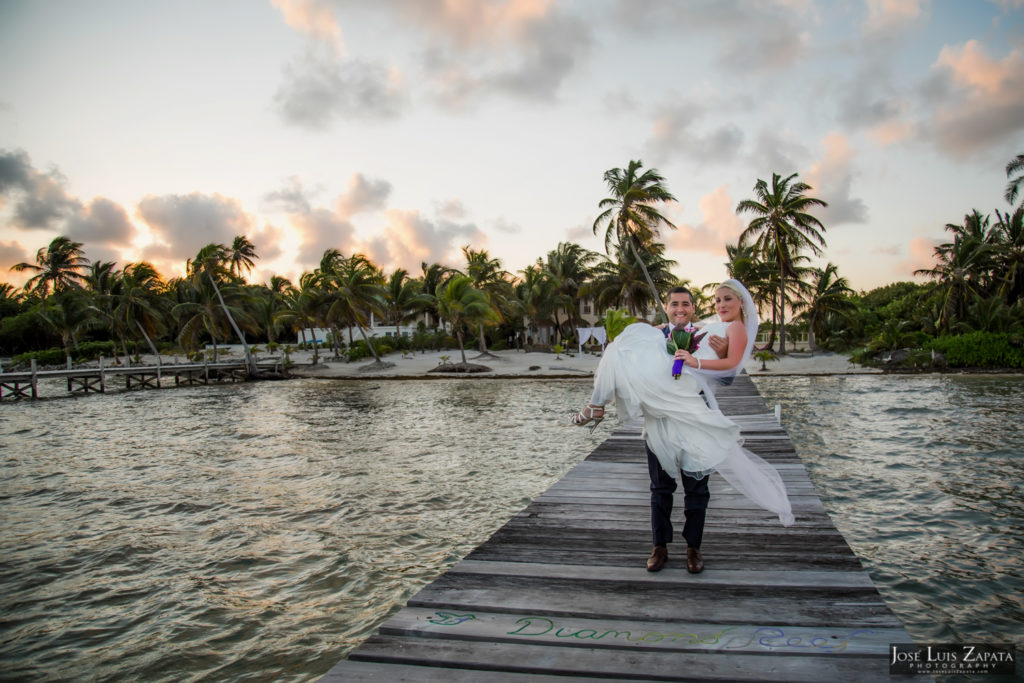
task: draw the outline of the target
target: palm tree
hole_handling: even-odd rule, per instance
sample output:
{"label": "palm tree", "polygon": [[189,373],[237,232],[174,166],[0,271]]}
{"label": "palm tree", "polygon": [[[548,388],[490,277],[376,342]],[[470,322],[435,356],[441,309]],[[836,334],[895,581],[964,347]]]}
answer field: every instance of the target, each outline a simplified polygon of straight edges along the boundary
{"label": "palm tree", "polygon": [[796,277],[793,258],[806,248],[819,257],[825,244],[822,232],[825,228],[817,218],[806,211],[816,206],[826,207],[827,203],[820,199],[804,195],[812,187],[802,182],[792,182],[799,174],[794,173],[785,178],[773,172],[771,187],[762,179],[758,179],[754,187],[756,200],[743,200],[737,205],[736,213],[750,212],[755,216],[740,236],[740,244],[752,243],[765,260],[773,264],[778,275],[777,301],[780,324],[780,353],[785,353],[785,306],[787,298],[787,277]]}
{"label": "palm tree", "polygon": [[[1018,154],[1015,158],[1008,163],[1006,167],[1006,174],[1009,179],[1006,187],[1004,196],[1007,202],[1012,206],[1018,196],[1021,185],[1024,181],[1024,154]],[[1024,201],[1023,200],[1020,208],[1024,206]]]}
{"label": "palm tree", "polygon": [[998,265],[998,271],[1002,273],[1002,281],[999,287],[999,295],[1005,298],[1008,304],[1013,305],[1016,301],[1024,299],[1024,204],[1016,209],[1012,215],[996,212],[998,221],[995,226],[996,236],[995,241],[997,248],[995,260]]}
{"label": "palm tree", "polygon": [[[514,295],[509,279],[509,273],[502,269],[500,259],[492,259],[486,250],[474,250],[468,245],[463,247],[462,251],[467,263],[467,274],[472,280],[473,287],[485,293],[494,308],[498,318],[497,323],[502,321],[500,310],[506,306],[508,300]],[[493,358],[497,357],[488,352],[484,330],[484,323],[482,319],[479,324],[479,354],[476,358],[488,357]]]}
{"label": "palm tree", "polygon": [[676,283],[676,279],[669,270],[677,262],[663,257],[664,246],[660,244],[651,244],[648,250],[640,253],[640,260],[631,259],[624,245],[620,245],[616,252],[616,260],[605,258],[595,267],[590,289],[595,298],[595,304],[598,310],[603,310],[625,306],[631,314],[647,315],[651,300],[650,291],[663,291]]}
{"label": "palm tree", "polygon": [[945,331],[952,330],[955,322],[965,319],[967,306],[974,296],[983,294],[991,288],[999,232],[989,228],[989,218],[975,210],[965,215],[961,224],[947,223],[945,229],[953,234],[953,241],[938,245],[934,251],[937,263],[934,268],[916,270],[915,274],[924,275],[935,279],[937,289],[942,301],[942,312],[937,327]]}
{"label": "palm tree", "polygon": [[498,322],[500,318],[496,310],[489,300],[486,293],[472,286],[472,277],[465,275],[456,275],[440,285],[435,293],[439,312],[442,318],[450,322],[459,345],[463,365],[467,364],[463,340],[463,326]]}
{"label": "palm tree", "polygon": [[419,282],[409,278],[406,270],[400,268],[393,272],[384,287],[384,310],[395,325],[396,338],[400,337],[400,326],[414,319],[416,315],[426,307],[433,303],[433,297],[425,295],[421,291]]}
{"label": "palm tree", "polygon": [[139,262],[126,265],[121,274],[121,282],[117,292],[114,296],[113,318],[125,329],[137,328],[160,365],[159,353],[152,339],[165,331],[170,300],[162,296],[163,284],[159,274],[149,262]]}
{"label": "palm tree", "polygon": [[824,269],[814,269],[814,277],[808,297],[796,306],[796,310],[803,310],[807,318],[810,337],[809,342],[810,350],[814,352],[816,340],[824,338],[824,328],[823,323],[827,316],[834,314],[843,315],[857,307],[849,297],[854,293],[845,278],[838,276],[836,264],[828,263]]}
{"label": "palm tree", "polygon": [[519,309],[527,321],[526,325],[531,338],[535,340],[539,338],[539,325],[554,326],[553,310],[558,301],[557,287],[543,263],[539,259],[536,264],[528,266],[520,272],[523,276],[515,286],[516,299],[519,303]]}
{"label": "palm tree", "polygon": [[439,323],[440,318],[437,311],[436,300],[433,300],[434,294],[439,286],[458,271],[438,263],[431,263],[421,262],[422,274],[419,278],[421,291],[432,299],[426,310],[432,323],[432,327],[436,329]]}
{"label": "palm tree", "polygon": [[[580,327],[580,295],[591,278],[594,264],[600,259],[599,255],[571,242],[560,242],[555,250],[548,252],[545,267],[554,283],[558,295],[566,301],[566,310],[570,327]],[[555,324],[560,336],[562,331],[555,309]]]}
{"label": "palm tree", "polygon": [[245,235],[235,236],[227,255],[228,270],[236,278],[241,279],[243,274],[243,269],[247,273],[251,272],[255,259],[259,258],[255,251],[255,247],[249,239]]}
{"label": "palm tree", "polygon": [[675,229],[674,225],[657,210],[656,205],[664,202],[675,201],[675,197],[664,187],[664,177],[653,168],[639,174],[642,164],[641,160],[632,160],[626,169],[614,168],[605,172],[604,179],[612,195],[599,201],[599,208],[603,210],[594,222],[593,231],[595,236],[603,226],[605,233],[605,251],[610,254],[613,241],[620,247],[628,246],[642,271],[654,302],[666,320],[667,316],[662,305],[660,296],[640,254],[641,246],[649,253],[659,235],[658,226],[663,223],[670,228]]}
{"label": "palm tree", "polygon": [[289,280],[283,276],[273,275],[270,280],[269,284],[261,286],[259,293],[255,300],[255,306],[257,319],[260,325],[266,332],[268,343],[276,345],[278,333],[281,328],[282,322],[278,315],[286,308],[285,300],[294,288]]}
{"label": "palm tree", "polygon": [[35,309],[35,314],[47,329],[60,336],[66,357],[70,360],[72,344],[77,350],[79,333],[102,326],[102,321],[90,306],[87,296],[79,290],[72,288],[60,292],[46,299],[40,300]]}
{"label": "palm tree", "polygon": [[204,274],[210,283],[228,322],[243,346],[250,374],[255,375],[257,371],[256,363],[249,346],[243,333],[236,322],[231,310],[226,304],[220,288],[217,283],[217,277],[222,277],[230,273],[223,265],[231,259],[230,251],[223,245],[212,243],[202,248],[198,253],[195,259],[187,263],[187,269],[197,290],[202,291],[199,284]]}
{"label": "palm tree", "polygon": [[[317,274],[307,272],[300,275],[298,287],[290,287],[283,292],[280,310],[274,316],[275,324],[288,325],[292,332],[301,335],[303,347],[306,343],[306,329],[313,329],[318,326],[322,303],[326,296],[319,286],[320,278]],[[313,345],[314,356],[313,361],[315,366],[319,361],[318,345],[314,332]]]}
{"label": "palm tree", "polygon": [[58,236],[47,247],[38,250],[35,264],[22,262],[12,266],[10,270],[17,272],[28,271],[37,273],[25,283],[24,290],[39,295],[43,300],[51,293],[57,293],[81,287],[83,275],[80,271],[87,267],[88,259],[84,256],[81,243],[75,242],[64,236]]}
{"label": "palm tree", "polygon": [[377,364],[382,362],[374,346],[366,335],[365,328],[370,326],[371,315],[384,313],[384,296],[383,277],[375,265],[365,255],[355,254],[330,267],[326,279],[329,284],[328,291],[328,309],[324,319],[330,321],[337,320],[346,322],[348,326],[356,327],[374,358]]}

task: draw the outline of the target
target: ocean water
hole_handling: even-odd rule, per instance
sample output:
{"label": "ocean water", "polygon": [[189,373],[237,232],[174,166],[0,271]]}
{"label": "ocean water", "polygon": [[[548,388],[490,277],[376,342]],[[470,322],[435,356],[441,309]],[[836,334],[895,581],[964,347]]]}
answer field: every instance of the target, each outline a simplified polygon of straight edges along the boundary
{"label": "ocean water", "polygon": [[[15,680],[313,680],[356,646],[391,612],[477,545],[589,453],[603,436],[564,426],[569,410],[586,402],[590,380],[323,381],[309,379],[91,396],[0,405],[0,678]],[[884,377],[757,378],[768,404],[782,404],[782,419],[837,525],[860,556],[884,597],[918,641],[1022,642],[1024,529],[1024,377]]]}
{"label": "ocean water", "polygon": [[331,667],[421,587],[464,556],[588,454],[597,443],[586,430],[567,427],[568,411],[586,400],[588,382],[463,380],[352,382],[309,379],[102,395],[0,404],[0,615],[0,678],[11,680],[311,680]]}
{"label": "ocean water", "polygon": [[848,376],[755,378],[755,382],[769,406],[782,405],[782,422],[804,462],[827,511],[864,565],[890,608],[900,617],[916,642],[973,643],[1017,643],[1019,653],[1024,647],[1024,375],[931,375],[923,376]]}

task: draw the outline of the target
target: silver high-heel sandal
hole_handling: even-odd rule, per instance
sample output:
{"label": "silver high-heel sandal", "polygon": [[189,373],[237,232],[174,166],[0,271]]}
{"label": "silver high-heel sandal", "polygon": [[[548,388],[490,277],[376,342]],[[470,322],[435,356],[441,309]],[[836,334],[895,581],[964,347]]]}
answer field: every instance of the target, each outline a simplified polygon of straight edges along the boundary
{"label": "silver high-heel sandal", "polygon": [[604,406],[599,406],[589,405],[572,416],[571,421],[572,424],[578,426],[585,426],[590,424],[590,430],[592,433],[604,418]]}

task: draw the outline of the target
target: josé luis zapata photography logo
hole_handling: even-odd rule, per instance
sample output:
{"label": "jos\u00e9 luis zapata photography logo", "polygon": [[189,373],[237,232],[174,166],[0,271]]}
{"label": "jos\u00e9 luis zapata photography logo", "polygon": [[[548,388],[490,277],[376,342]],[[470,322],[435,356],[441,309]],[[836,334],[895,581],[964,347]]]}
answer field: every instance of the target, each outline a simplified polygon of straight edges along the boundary
{"label": "jos\u00e9 luis zapata photography logo", "polygon": [[1014,644],[927,644],[899,643],[890,645],[890,674],[1014,674],[1016,670],[1016,653]]}

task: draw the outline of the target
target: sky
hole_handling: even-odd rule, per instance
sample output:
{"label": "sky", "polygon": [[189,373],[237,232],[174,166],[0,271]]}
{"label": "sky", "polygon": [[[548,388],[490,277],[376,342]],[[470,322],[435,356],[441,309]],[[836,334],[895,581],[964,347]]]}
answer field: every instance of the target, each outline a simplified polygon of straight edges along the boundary
{"label": "sky", "polygon": [[569,240],[603,254],[603,233],[592,232],[599,201],[609,195],[603,174],[637,159],[660,172],[677,201],[662,208],[678,229],[660,233],[677,275],[700,285],[725,279],[725,244],[733,244],[752,216],[734,213],[759,179],[795,174],[830,206],[815,212],[825,227],[826,253],[811,264],[834,263],[857,291],[914,278],[913,270],[933,265],[933,249],[970,210],[1005,210],[1006,163],[1024,151],[1024,0],[106,0],[1,0],[0,22],[0,280],[20,285],[29,275],[8,271],[62,234],[82,243],[90,260],[150,261],[167,277],[183,274],[186,260],[206,244],[247,234],[261,256],[249,278],[256,283],[313,269],[326,248],[367,255],[388,273],[400,267],[418,276],[423,261],[463,267],[462,246],[483,249],[514,274]]}

